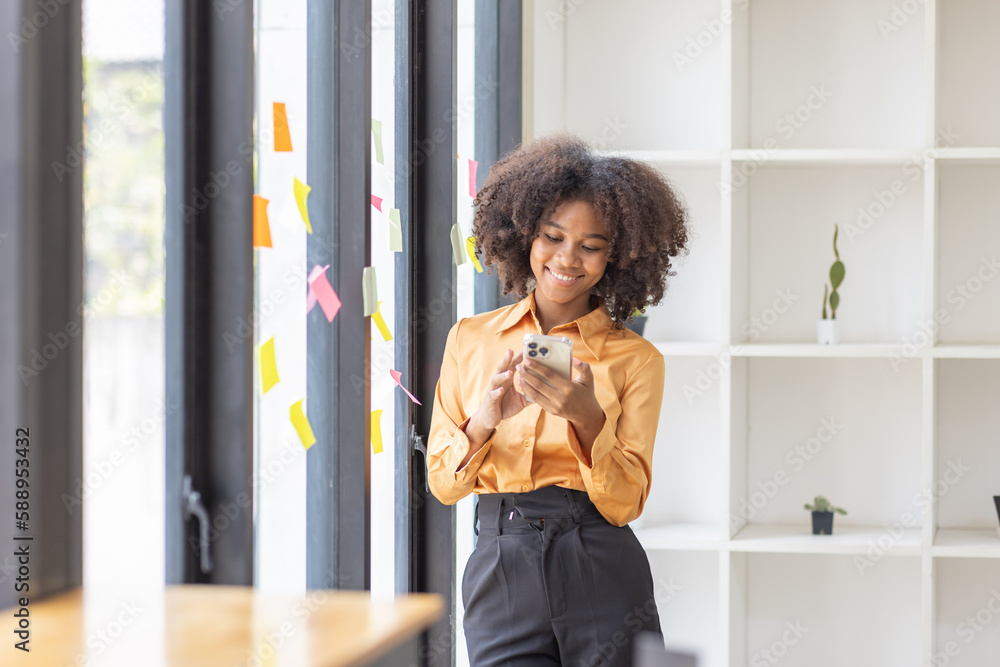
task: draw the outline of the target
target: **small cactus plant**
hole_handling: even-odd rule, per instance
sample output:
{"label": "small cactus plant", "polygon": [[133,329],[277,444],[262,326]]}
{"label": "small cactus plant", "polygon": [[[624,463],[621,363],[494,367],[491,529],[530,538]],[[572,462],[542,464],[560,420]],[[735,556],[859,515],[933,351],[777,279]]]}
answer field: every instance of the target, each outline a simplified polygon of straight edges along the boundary
{"label": "small cactus plant", "polygon": [[[842,283],[845,276],[845,267],[843,263],[840,259],[837,247],[837,241],[839,229],[835,223],[835,231],[833,239],[833,247],[835,255],[835,261],[829,270],[830,286],[824,285],[824,293],[822,313],[822,319],[836,319],[836,312],[840,302],[840,297],[837,289]],[[827,304],[828,300],[830,307],[830,317],[827,316]]]}
{"label": "small cactus plant", "polygon": [[808,504],[803,505],[805,509],[814,512],[836,512],[846,516],[847,511],[841,508],[832,506],[826,498],[820,495],[815,497],[812,505]]}

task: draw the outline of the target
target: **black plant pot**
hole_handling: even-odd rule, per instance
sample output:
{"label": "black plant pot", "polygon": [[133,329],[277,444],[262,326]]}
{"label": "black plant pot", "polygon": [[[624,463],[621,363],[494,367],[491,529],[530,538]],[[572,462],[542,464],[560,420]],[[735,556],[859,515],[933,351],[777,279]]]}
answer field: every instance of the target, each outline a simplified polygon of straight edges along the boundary
{"label": "black plant pot", "polygon": [[649,316],[632,316],[633,323],[625,321],[624,326],[639,335],[643,337],[644,327]]}
{"label": "black plant pot", "polygon": [[833,522],[833,512],[822,512],[812,511],[812,517],[813,535],[819,535],[824,534],[828,535],[832,534]]}

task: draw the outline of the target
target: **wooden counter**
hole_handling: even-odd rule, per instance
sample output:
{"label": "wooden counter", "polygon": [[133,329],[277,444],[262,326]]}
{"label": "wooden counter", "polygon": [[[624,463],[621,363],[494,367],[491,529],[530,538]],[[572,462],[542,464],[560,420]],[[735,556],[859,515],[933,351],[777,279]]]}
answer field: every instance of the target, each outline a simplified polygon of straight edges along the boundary
{"label": "wooden counter", "polygon": [[5,638],[0,650],[0,665],[44,667],[102,667],[106,665],[137,667],[329,667],[393,663],[392,655],[412,650],[413,640],[444,613],[443,600],[439,595],[415,594],[389,599],[372,599],[369,593],[354,591],[314,591],[302,596],[284,596],[259,593],[248,587],[187,585],[143,593],[77,590],[30,603],[30,654],[15,649],[13,608],[0,612],[0,635]]}

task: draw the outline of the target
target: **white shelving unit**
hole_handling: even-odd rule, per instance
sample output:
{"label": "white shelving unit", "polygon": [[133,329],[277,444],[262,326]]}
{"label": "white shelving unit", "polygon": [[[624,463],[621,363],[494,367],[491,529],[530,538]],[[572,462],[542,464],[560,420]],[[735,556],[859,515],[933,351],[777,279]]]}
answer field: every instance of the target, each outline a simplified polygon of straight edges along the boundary
{"label": "white shelving unit", "polygon": [[[652,490],[643,517],[633,526],[650,556],[655,581],[678,591],[658,601],[667,643],[700,649],[706,667],[745,667],[766,664],[976,666],[996,663],[1000,639],[1000,543],[992,496],[1000,493],[1000,146],[1000,5],[993,0],[751,0],[589,0],[533,0],[525,4],[525,139],[570,129],[604,151],[643,160],[660,168],[684,195],[692,214],[692,242],[663,303],[651,311],[645,334],[666,357],[667,381],[657,437]],[[840,225],[839,249],[847,270],[841,292],[842,344],[822,347],[814,342],[835,222]],[[813,536],[804,503],[824,494],[850,514],[836,517],[833,536]]]}

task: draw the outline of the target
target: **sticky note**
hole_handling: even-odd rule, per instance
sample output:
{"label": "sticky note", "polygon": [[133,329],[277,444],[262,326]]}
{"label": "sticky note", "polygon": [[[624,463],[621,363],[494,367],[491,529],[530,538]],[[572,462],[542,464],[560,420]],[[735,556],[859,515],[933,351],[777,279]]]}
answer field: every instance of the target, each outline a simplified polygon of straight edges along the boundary
{"label": "sticky note", "polygon": [[380,312],[380,308],[382,301],[379,301],[375,313],[371,316],[383,337],[385,341],[391,340],[392,336]]}
{"label": "sticky note", "polygon": [[418,399],[400,383],[401,372],[391,369],[389,371],[396,385],[403,389],[403,390],[410,398],[414,402],[419,405],[422,405]]}
{"label": "sticky note", "polygon": [[253,247],[272,247],[267,210],[267,206],[270,201],[256,194],[253,197]]}
{"label": "sticky note", "polygon": [[276,365],[274,338],[272,337],[260,347],[260,363],[262,383],[262,393],[266,393],[270,389],[279,382],[279,378]]}
{"label": "sticky note", "polygon": [[478,162],[469,158],[468,162],[469,168],[468,170],[469,174],[469,196],[475,198],[477,193],[477,174]]}
{"label": "sticky note", "polygon": [[308,291],[307,289],[306,310],[307,313],[311,312],[312,308],[316,305],[317,301],[316,295],[310,283],[330,266],[328,265],[321,267],[317,264],[310,273],[307,279]]}
{"label": "sticky note", "polygon": [[383,409],[371,411],[371,440],[373,448],[373,453],[377,454],[382,452],[383,448],[380,424],[380,421]]}
{"label": "sticky note", "polygon": [[294,177],[293,188],[294,196],[301,216],[306,226],[308,234],[312,234],[312,230],[309,218],[307,200],[307,196],[311,190],[310,186],[302,182],[298,179]]}
{"label": "sticky note", "polygon": [[461,229],[458,223],[452,225],[451,234],[451,242],[453,251],[453,255],[456,265],[459,266],[463,264],[467,261],[466,254],[462,240],[463,236]]}
{"label": "sticky note", "polygon": [[274,102],[273,107],[274,150],[277,152],[289,152],[293,150],[290,135],[285,106],[283,103]]}
{"label": "sticky note", "polygon": [[369,266],[363,269],[362,283],[363,295],[363,315],[368,316],[373,315],[377,310],[377,293],[375,267]]}
{"label": "sticky note", "polygon": [[475,251],[476,237],[473,236],[466,239],[466,249],[467,253],[474,265],[477,272],[482,273],[483,269]]}
{"label": "sticky note", "polygon": [[382,203],[383,199],[378,197],[374,195],[371,195],[371,204],[381,212],[382,210]]}
{"label": "sticky note", "polygon": [[401,252],[403,249],[401,229],[400,214],[399,210],[394,208],[390,208],[388,215],[390,225],[389,230],[389,250],[392,252]]}
{"label": "sticky note", "polygon": [[315,267],[312,273],[313,277],[309,284],[314,294],[328,321],[332,322],[341,306],[341,301],[327,279],[325,271],[329,266],[322,268],[317,272]]}
{"label": "sticky note", "polygon": [[384,157],[382,141],[382,122],[372,118],[371,124],[374,137],[375,147],[375,158],[377,163],[384,164]]}
{"label": "sticky note", "polygon": [[307,450],[317,441],[312,430],[308,419],[303,412],[302,405],[303,399],[293,404],[290,409],[290,418],[305,449]]}

